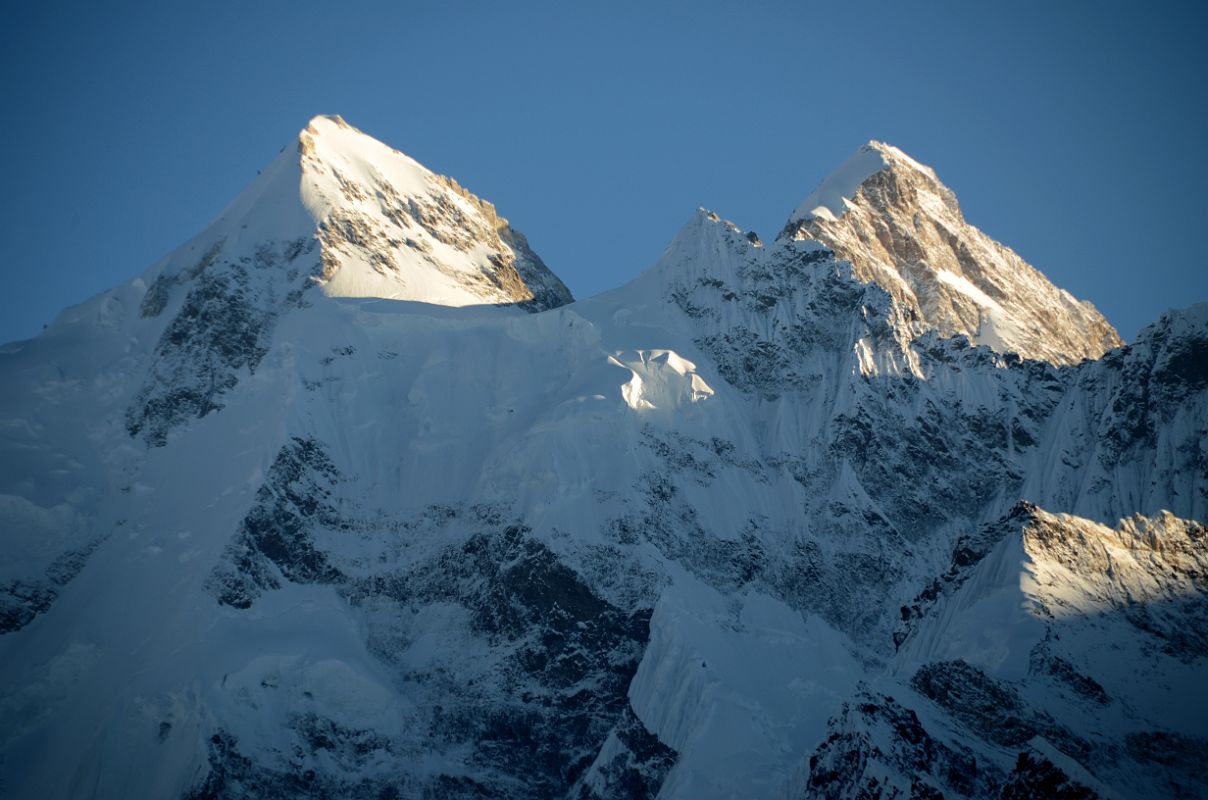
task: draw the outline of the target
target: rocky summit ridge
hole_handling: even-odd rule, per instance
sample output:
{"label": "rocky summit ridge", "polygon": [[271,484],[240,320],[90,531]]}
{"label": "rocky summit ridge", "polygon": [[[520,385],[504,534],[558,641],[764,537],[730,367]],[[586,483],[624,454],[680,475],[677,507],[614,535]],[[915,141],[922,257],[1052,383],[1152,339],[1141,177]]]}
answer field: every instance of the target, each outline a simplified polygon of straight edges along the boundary
{"label": "rocky summit ridge", "polygon": [[1057,287],[1008,247],[991,239],[965,220],[955,194],[939,180],[935,172],[891,145],[871,140],[843,164],[794,212],[780,236],[816,240],[853,265],[859,278],[883,286],[910,314],[913,331],[938,330],[944,337],[960,334],[1000,352],[1014,351],[1025,357],[1065,364],[1096,358],[1123,342],[1115,330],[1089,302],[1080,301]]}
{"label": "rocky summit ridge", "polygon": [[[1032,359],[927,325],[908,297],[797,226],[768,244],[705,210],[693,215],[651,268],[622,288],[573,303],[488,204],[335,119],[319,118],[206,231],[139,277],[62,314],[40,337],[0,347],[0,792],[11,798],[1186,798],[1206,795],[1208,594],[1208,303],[1170,312],[1099,359]],[[814,196],[795,224],[880,224],[871,198],[943,198],[923,167],[851,169],[841,191]],[[932,234],[957,211],[918,210]],[[1004,295],[993,330],[1024,313]],[[950,285],[922,258],[915,277]]]}

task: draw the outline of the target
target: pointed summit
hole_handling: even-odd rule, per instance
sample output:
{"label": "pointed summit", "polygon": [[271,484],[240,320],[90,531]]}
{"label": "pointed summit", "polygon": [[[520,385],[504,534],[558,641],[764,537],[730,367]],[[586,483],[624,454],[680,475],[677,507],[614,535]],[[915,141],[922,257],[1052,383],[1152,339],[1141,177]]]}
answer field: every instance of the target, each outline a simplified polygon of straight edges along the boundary
{"label": "pointed summit", "polygon": [[175,430],[221,409],[235,386],[255,371],[270,348],[281,319],[325,296],[415,301],[444,306],[513,305],[533,313],[572,302],[569,291],[491,204],[351,126],[338,116],[315,116],[298,136],[296,147],[286,147],[207,229],[132,282],[140,319],[160,332],[146,381],[126,416],[127,432],[162,447]]}
{"label": "pointed summit", "polygon": [[570,292],[529,247],[526,239],[496,212],[494,205],[472,194],[453,179],[432,172],[416,161],[352,127],[339,116],[317,116],[299,134],[302,200],[316,223],[323,252],[322,283],[327,294],[338,296],[375,296],[452,305],[487,303],[522,303],[532,310],[542,310],[572,302]]}
{"label": "pointed summit", "polygon": [[881,285],[913,315],[917,334],[932,328],[947,336],[964,334],[977,343],[1058,364],[1076,363],[1084,358],[1096,358],[1122,342],[1116,331],[1089,302],[1081,301],[1057,287],[1005,245],[999,244],[965,221],[955,194],[938,179],[935,172],[891,145],[871,140],[840,166],[795,210],[780,237],[817,240],[853,265],[859,279]]}
{"label": "pointed summit", "polygon": [[896,147],[871,139],[820,184],[818,188],[794,211],[790,218],[790,224],[807,219],[820,218],[832,221],[844,215],[850,207],[861,185],[872,176],[886,169],[899,168],[923,172],[934,179],[935,175],[931,169],[920,164]]}
{"label": "pointed summit", "polygon": [[[452,306],[514,303],[536,312],[572,301],[568,290],[490,203],[475,196],[451,178],[444,177],[332,115],[314,117],[298,135],[296,147],[286,147],[201,235],[152,269],[146,277],[160,291],[193,278],[199,254],[211,254],[209,261],[264,263],[270,252],[292,272],[303,268],[327,296],[397,299]],[[152,305],[161,305],[168,298],[153,293]]]}

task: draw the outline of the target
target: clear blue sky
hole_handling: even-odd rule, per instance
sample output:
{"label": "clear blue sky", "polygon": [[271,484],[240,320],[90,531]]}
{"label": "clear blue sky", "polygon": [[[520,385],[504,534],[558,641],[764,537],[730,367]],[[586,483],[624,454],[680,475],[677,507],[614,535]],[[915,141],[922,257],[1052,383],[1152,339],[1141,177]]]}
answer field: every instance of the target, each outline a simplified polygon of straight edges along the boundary
{"label": "clear blue sky", "polygon": [[711,208],[745,228],[771,236],[823,176],[870,137],[889,141],[930,166],[956,191],[970,221],[1018,251],[1059,285],[1095,303],[1128,339],[1166,308],[1208,299],[1208,87],[1208,14],[1203,3],[1071,2],[828,2],[660,3],[340,2],[68,3],[48,0],[8,5],[0,38],[2,210],[0,214],[0,342],[33,335],[61,309],[132,277],[201,229],[315,113],[339,113],[353,124],[494,202],[580,298],[620,285],[650,265],[697,205]]}

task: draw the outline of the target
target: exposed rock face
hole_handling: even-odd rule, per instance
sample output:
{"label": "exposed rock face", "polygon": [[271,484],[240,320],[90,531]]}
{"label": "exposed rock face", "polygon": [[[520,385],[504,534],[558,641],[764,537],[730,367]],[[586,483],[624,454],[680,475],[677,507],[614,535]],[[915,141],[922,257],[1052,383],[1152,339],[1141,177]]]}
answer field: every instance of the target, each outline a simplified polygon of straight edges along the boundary
{"label": "exposed rock face", "polygon": [[92,541],[77,549],[67,550],[56,557],[47,567],[43,575],[13,579],[0,586],[0,634],[17,631],[29,623],[38,615],[47,611],[57,598],[60,590],[78,574],[100,541]]}
{"label": "exposed rock face", "polygon": [[1101,796],[1093,790],[1073,780],[1051,762],[1027,753],[1021,753],[1010,780],[1003,790],[1001,796],[1003,800],[1038,800],[1045,798],[1052,800],[1095,800]]}
{"label": "exposed rock face", "polygon": [[905,798],[977,797],[992,796],[1003,779],[1003,773],[990,762],[980,761],[972,751],[959,745],[951,747],[931,736],[924,728],[915,712],[902,706],[891,697],[864,693],[844,705],[840,714],[830,722],[829,735],[810,758],[810,775],[805,797],[832,800],[860,797]]}
{"label": "exposed rock face", "polygon": [[337,527],[344,524],[331,502],[332,492],[341,477],[319,443],[295,437],[293,441],[281,449],[269,471],[267,481],[257,492],[255,504],[242,521],[239,533],[227,548],[223,560],[211,576],[209,586],[219,603],[236,608],[249,608],[262,591],[280,588],[282,579],[308,583],[341,583],[345,577],[329,564],[325,554],[316,549],[313,537],[315,526]]}
{"label": "exposed rock face", "polygon": [[[909,305],[812,240],[761,242],[704,210],[693,217],[650,271],[616,292],[540,313],[539,262],[488,205],[370,145],[336,120],[317,120],[299,155],[289,151],[209,231],[137,280],[67,313],[41,337],[0,352],[0,781],[13,797],[849,798],[1203,796],[1206,741],[1208,443],[1208,304],[1171,313],[1101,360],[1059,367],[924,330]],[[339,301],[354,284],[382,288],[377,302]],[[390,302],[383,288],[431,291],[424,302]],[[481,262],[451,259],[497,246],[511,251]],[[495,307],[496,290],[522,309]],[[476,304],[453,314],[436,302]]]}
{"label": "exposed rock face", "polygon": [[913,331],[936,330],[945,337],[960,334],[996,350],[1065,365],[1097,357],[1122,343],[1116,331],[1089,302],[1080,301],[1057,287],[1013,252],[965,221],[954,193],[940,182],[932,169],[918,164],[895,147],[871,141],[797,209],[781,236],[816,240],[833,250],[838,258],[852,262],[859,279],[878,284],[893,296],[909,314]]}
{"label": "exposed rock face", "polygon": [[243,374],[252,374],[266,353],[277,313],[270,294],[260,294],[264,281],[255,281],[244,267],[227,262],[214,265],[190,281],[190,288],[178,311],[161,336],[156,349],[156,357],[140,395],[127,411],[126,426],[131,436],[143,438],[150,446],[164,446],[170,430],[223,408],[221,397],[235,387]]}

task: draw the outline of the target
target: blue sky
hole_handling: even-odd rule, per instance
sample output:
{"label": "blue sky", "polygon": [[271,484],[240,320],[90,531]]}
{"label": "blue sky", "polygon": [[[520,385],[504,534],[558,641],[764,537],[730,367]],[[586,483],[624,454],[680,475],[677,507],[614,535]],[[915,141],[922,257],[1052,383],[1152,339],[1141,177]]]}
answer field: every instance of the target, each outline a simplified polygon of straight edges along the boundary
{"label": "blue sky", "polygon": [[34,335],[57,311],[136,275],[205,226],[315,113],[339,113],[353,124],[494,202],[580,298],[623,284],[651,264],[698,205],[769,237],[827,173],[870,137],[891,142],[935,170],[958,194],[968,220],[1019,252],[1059,285],[1095,303],[1128,339],[1166,308],[1208,300],[1204,229],[1208,215],[1208,14],[1200,3],[1039,2],[641,3],[348,2],[66,3],[49,0],[8,9],[0,40],[2,211],[0,215],[0,342]]}

